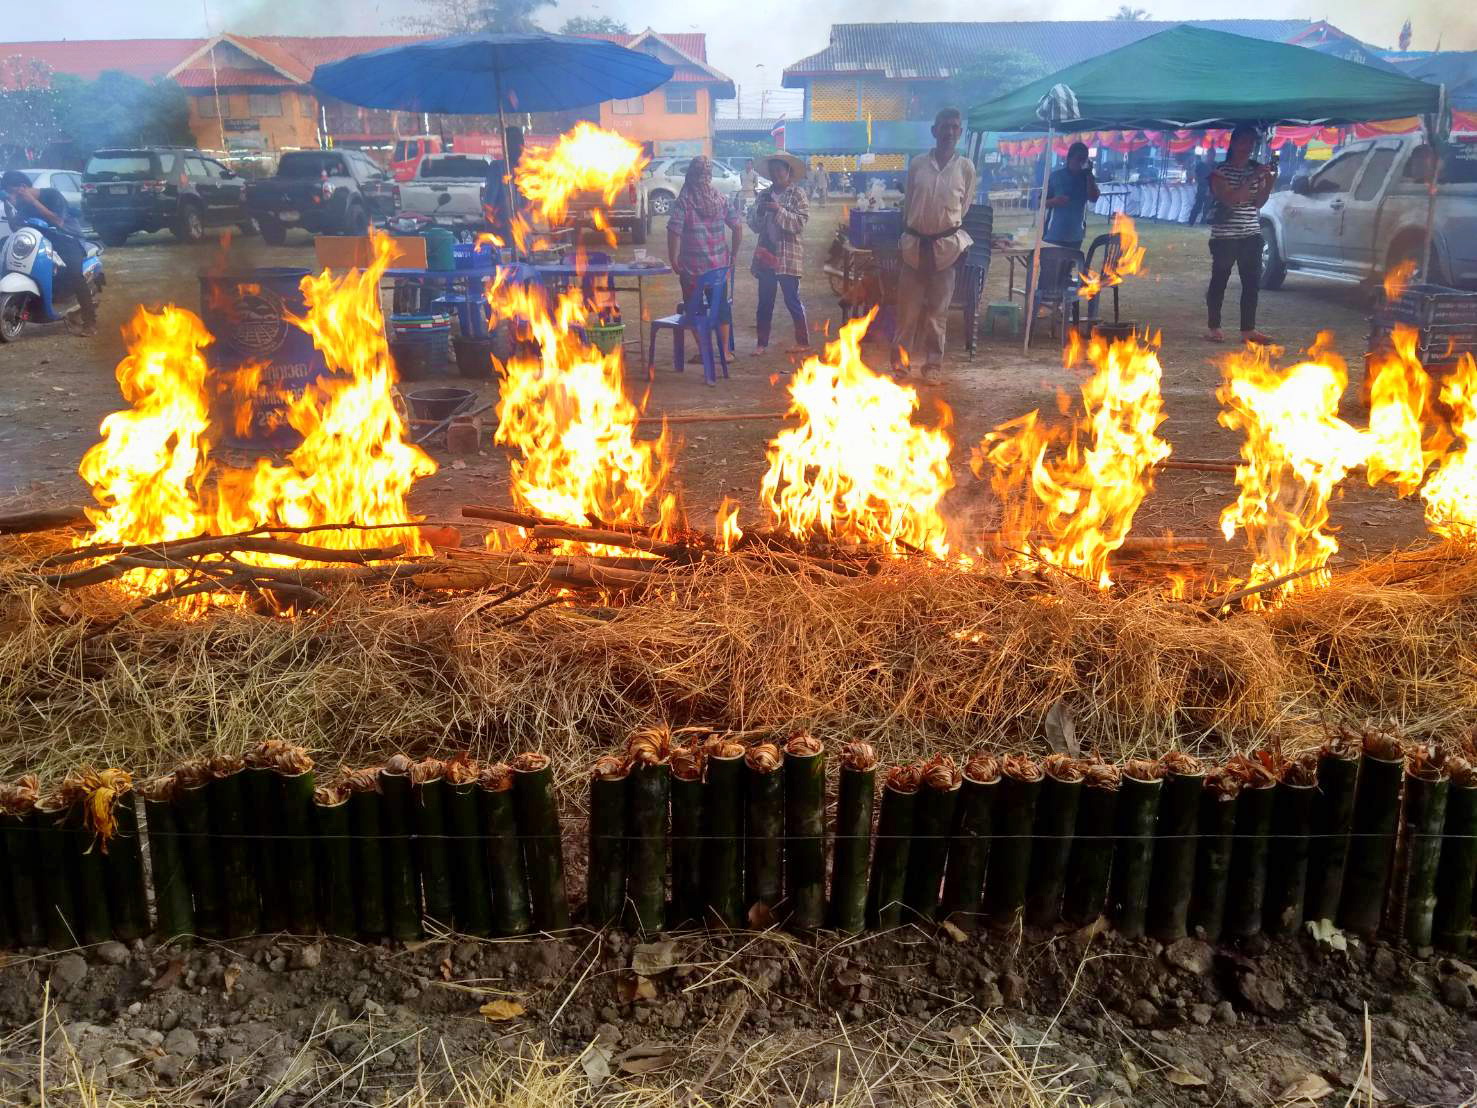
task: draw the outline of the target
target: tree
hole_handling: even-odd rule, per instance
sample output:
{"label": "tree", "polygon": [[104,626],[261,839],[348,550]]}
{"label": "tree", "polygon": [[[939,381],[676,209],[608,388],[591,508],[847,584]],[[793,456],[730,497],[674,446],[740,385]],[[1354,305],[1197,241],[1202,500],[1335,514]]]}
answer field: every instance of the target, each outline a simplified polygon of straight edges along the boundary
{"label": "tree", "polygon": [[408,30],[423,34],[461,34],[485,32],[524,32],[541,30],[534,17],[540,8],[555,6],[555,0],[419,0],[417,13],[400,21]]}
{"label": "tree", "polygon": [[939,108],[952,105],[967,113],[971,107],[1017,89],[1050,71],[1039,55],[1027,50],[999,50],[984,53],[973,59],[969,65],[960,68],[942,87],[943,97],[935,104],[919,104],[920,113],[930,115]]}
{"label": "tree", "polygon": [[57,117],[60,131],[74,142],[80,150],[89,151],[110,146],[133,145],[194,145],[195,140],[190,128],[187,96],[175,82],[167,80],[150,82],[115,71],[107,71],[91,82],[69,75],[57,75],[54,85],[58,100]]}
{"label": "tree", "polygon": [[1146,9],[1136,8],[1124,4],[1119,7],[1118,12],[1112,17],[1116,21],[1144,21],[1150,19],[1150,14]]}
{"label": "tree", "polygon": [[7,166],[13,162],[22,165],[48,143],[55,140],[59,135],[58,102],[52,70],[42,62],[17,55],[0,61],[0,151]]}
{"label": "tree", "polygon": [[588,34],[629,34],[628,24],[608,16],[591,17],[587,16],[576,16],[566,20],[560,29],[560,33],[569,35]]}

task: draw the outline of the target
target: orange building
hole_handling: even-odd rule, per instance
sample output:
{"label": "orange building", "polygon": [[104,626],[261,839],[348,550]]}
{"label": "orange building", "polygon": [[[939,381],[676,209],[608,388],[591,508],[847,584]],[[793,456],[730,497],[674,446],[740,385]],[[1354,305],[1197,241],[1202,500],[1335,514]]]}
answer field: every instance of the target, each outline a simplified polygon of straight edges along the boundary
{"label": "orange building", "polygon": [[643,144],[651,157],[712,155],[715,100],[735,97],[735,86],[731,80],[708,64],[706,58],[706,37],[703,33],[661,34],[649,29],[637,34],[614,34],[590,35],[650,54],[675,67],[673,80],[641,97],[606,102],[599,105],[597,121],[602,128],[614,131]]}

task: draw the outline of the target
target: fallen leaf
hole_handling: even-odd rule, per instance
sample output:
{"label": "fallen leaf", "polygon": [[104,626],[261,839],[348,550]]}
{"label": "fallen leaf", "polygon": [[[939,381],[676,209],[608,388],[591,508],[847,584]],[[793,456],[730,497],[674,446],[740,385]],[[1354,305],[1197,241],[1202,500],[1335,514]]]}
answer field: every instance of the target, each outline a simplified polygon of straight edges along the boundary
{"label": "fallen leaf", "polygon": [[968,939],[968,934],[961,928],[950,920],[944,920],[940,925],[941,929],[951,938],[957,943],[965,943]]}
{"label": "fallen leaf", "polygon": [[1325,945],[1336,951],[1347,951],[1347,939],[1331,920],[1325,919],[1318,920],[1308,920],[1305,925],[1309,933],[1316,941]]}
{"label": "fallen leaf", "polygon": [[597,1088],[611,1077],[610,1064],[612,1053],[609,1048],[599,1043],[592,1043],[580,1057],[580,1062],[591,1088]]}
{"label": "fallen leaf", "polygon": [[1080,748],[1075,735],[1075,722],[1065,696],[1056,700],[1047,711],[1043,719],[1043,729],[1049,744],[1055,752],[1068,754],[1074,757],[1080,757]]}
{"label": "fallen leaf", "polygon": [[617,990],[622,1003],[631,1003],[637,1000],[648,1000],[656,998],[658,994],[657,989],[653,981],[646,977],[635,975],[623,977],[617,981]]}
{"label": "fallen leaf", "polygon": [[175,958],[170,961],[152,984],[151,989],[155,992],[162,992],[174,987],[182,975],[186,964],[184,958]]}
{"label": "fallen leaf", "polygon": [[1164,1072],[1164,1078],[1176,1086],[1185,1087],[1199,1087],[1208,1084],[1205,1080],[1193,1073],[1182,1069],[1172,1067]]}
{"label": "fallen leaf", "polygon": [[238,982],[242,974],[242,967],[238,964],[232,963],[223,970],[223,981],[225,994],[229,996]]}
{"label": "fallen leaf", "polygon": [[516,1001],[498,999],[482,1005],[478,1010],[487,1020],[498,1022],[511,1020],[517,1018],[525,1013],[525,1008]]}
{"label": "fallen leaf", "polygon": [[1371,1076],[1367,1073],[1362,1073],[1359,1080],[1354,1087],[1353,1091],[1355,1100],[1362,1098],[1372,1102],[1382,1102],[1389,1099],[1388,1095],[1374,1085]]}
{"label": "fallen leaf", "polygon": [[1301,1102],[1314,1102],[1334,1092],[1332,1086],[1319,1074],[1310,1072],[1303,1075],[1283,1089],[1279,1097],[1279,1102],[1285,1105],[1289,1105]]}
{"label": "fallen leaf", "polygon": [[634,949],[631,967],[637,975],[649,976],[665,972],[677,964],[679,958],[676,941],[668,941],[639,944]]}
{"label": "fallen leaf", "polygon": [[453,974],[453,966],[450,958],[445,958],[439,964],[440,975],[443,981],[451,982]]}
{"label": "fallen leaf", "polygon": [[674,1064],[678,1056],[674,1053],[663,1052],[659,1054],[628,1058],[619,1063],[619,1069],[624,1073],[631,1075],[637,1075],[653,1072],[667,1068]]}
{"label": "fallen leaf", "polygon": [[774,915],[769,905],[761,901],[751,906],[748,912],[748,919],[749,927],[754,930],[765,930],[774,925]]}

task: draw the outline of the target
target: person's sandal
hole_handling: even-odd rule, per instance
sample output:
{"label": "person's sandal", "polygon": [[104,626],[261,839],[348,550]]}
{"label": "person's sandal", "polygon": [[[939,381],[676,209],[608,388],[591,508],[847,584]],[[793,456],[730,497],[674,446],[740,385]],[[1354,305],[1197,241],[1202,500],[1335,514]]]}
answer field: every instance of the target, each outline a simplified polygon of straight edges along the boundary
{"label": "person's sandal", "polygon": [[1271,337],[1257,330],[1247,332],[1242,332],[1242,341],[1251,345],[1272,345],[1274,341]]}
{"label": "person's sandal", "polygon": [[1219,329],[1210,329],[1204,335],[1205,341],[1216,343],[1225,343],[1224,333]]}
{"label": "person's sandal", "polygon": [[768,347],[757,347],[749,353],[748,357],[755,358],[763,357],[767,355],[768,351]]}

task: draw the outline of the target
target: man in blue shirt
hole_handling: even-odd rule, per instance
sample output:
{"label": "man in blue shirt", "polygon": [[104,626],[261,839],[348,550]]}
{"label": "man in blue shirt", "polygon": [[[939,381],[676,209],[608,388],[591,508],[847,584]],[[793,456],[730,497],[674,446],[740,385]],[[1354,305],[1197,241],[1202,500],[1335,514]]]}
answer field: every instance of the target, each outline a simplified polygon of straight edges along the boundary
{"label": "man in blue shirt", "polygon": [[1043,238],[1044,242],[1057,246],[1080,250],[1085,234],[1085,207],[1099,198],[1099,191],[1089,164],[1088,146],[1081,142],[1075,142],[1069,147],[1065,166],[1054,171],[1049,178],[1045,204],[1047,215]]}

